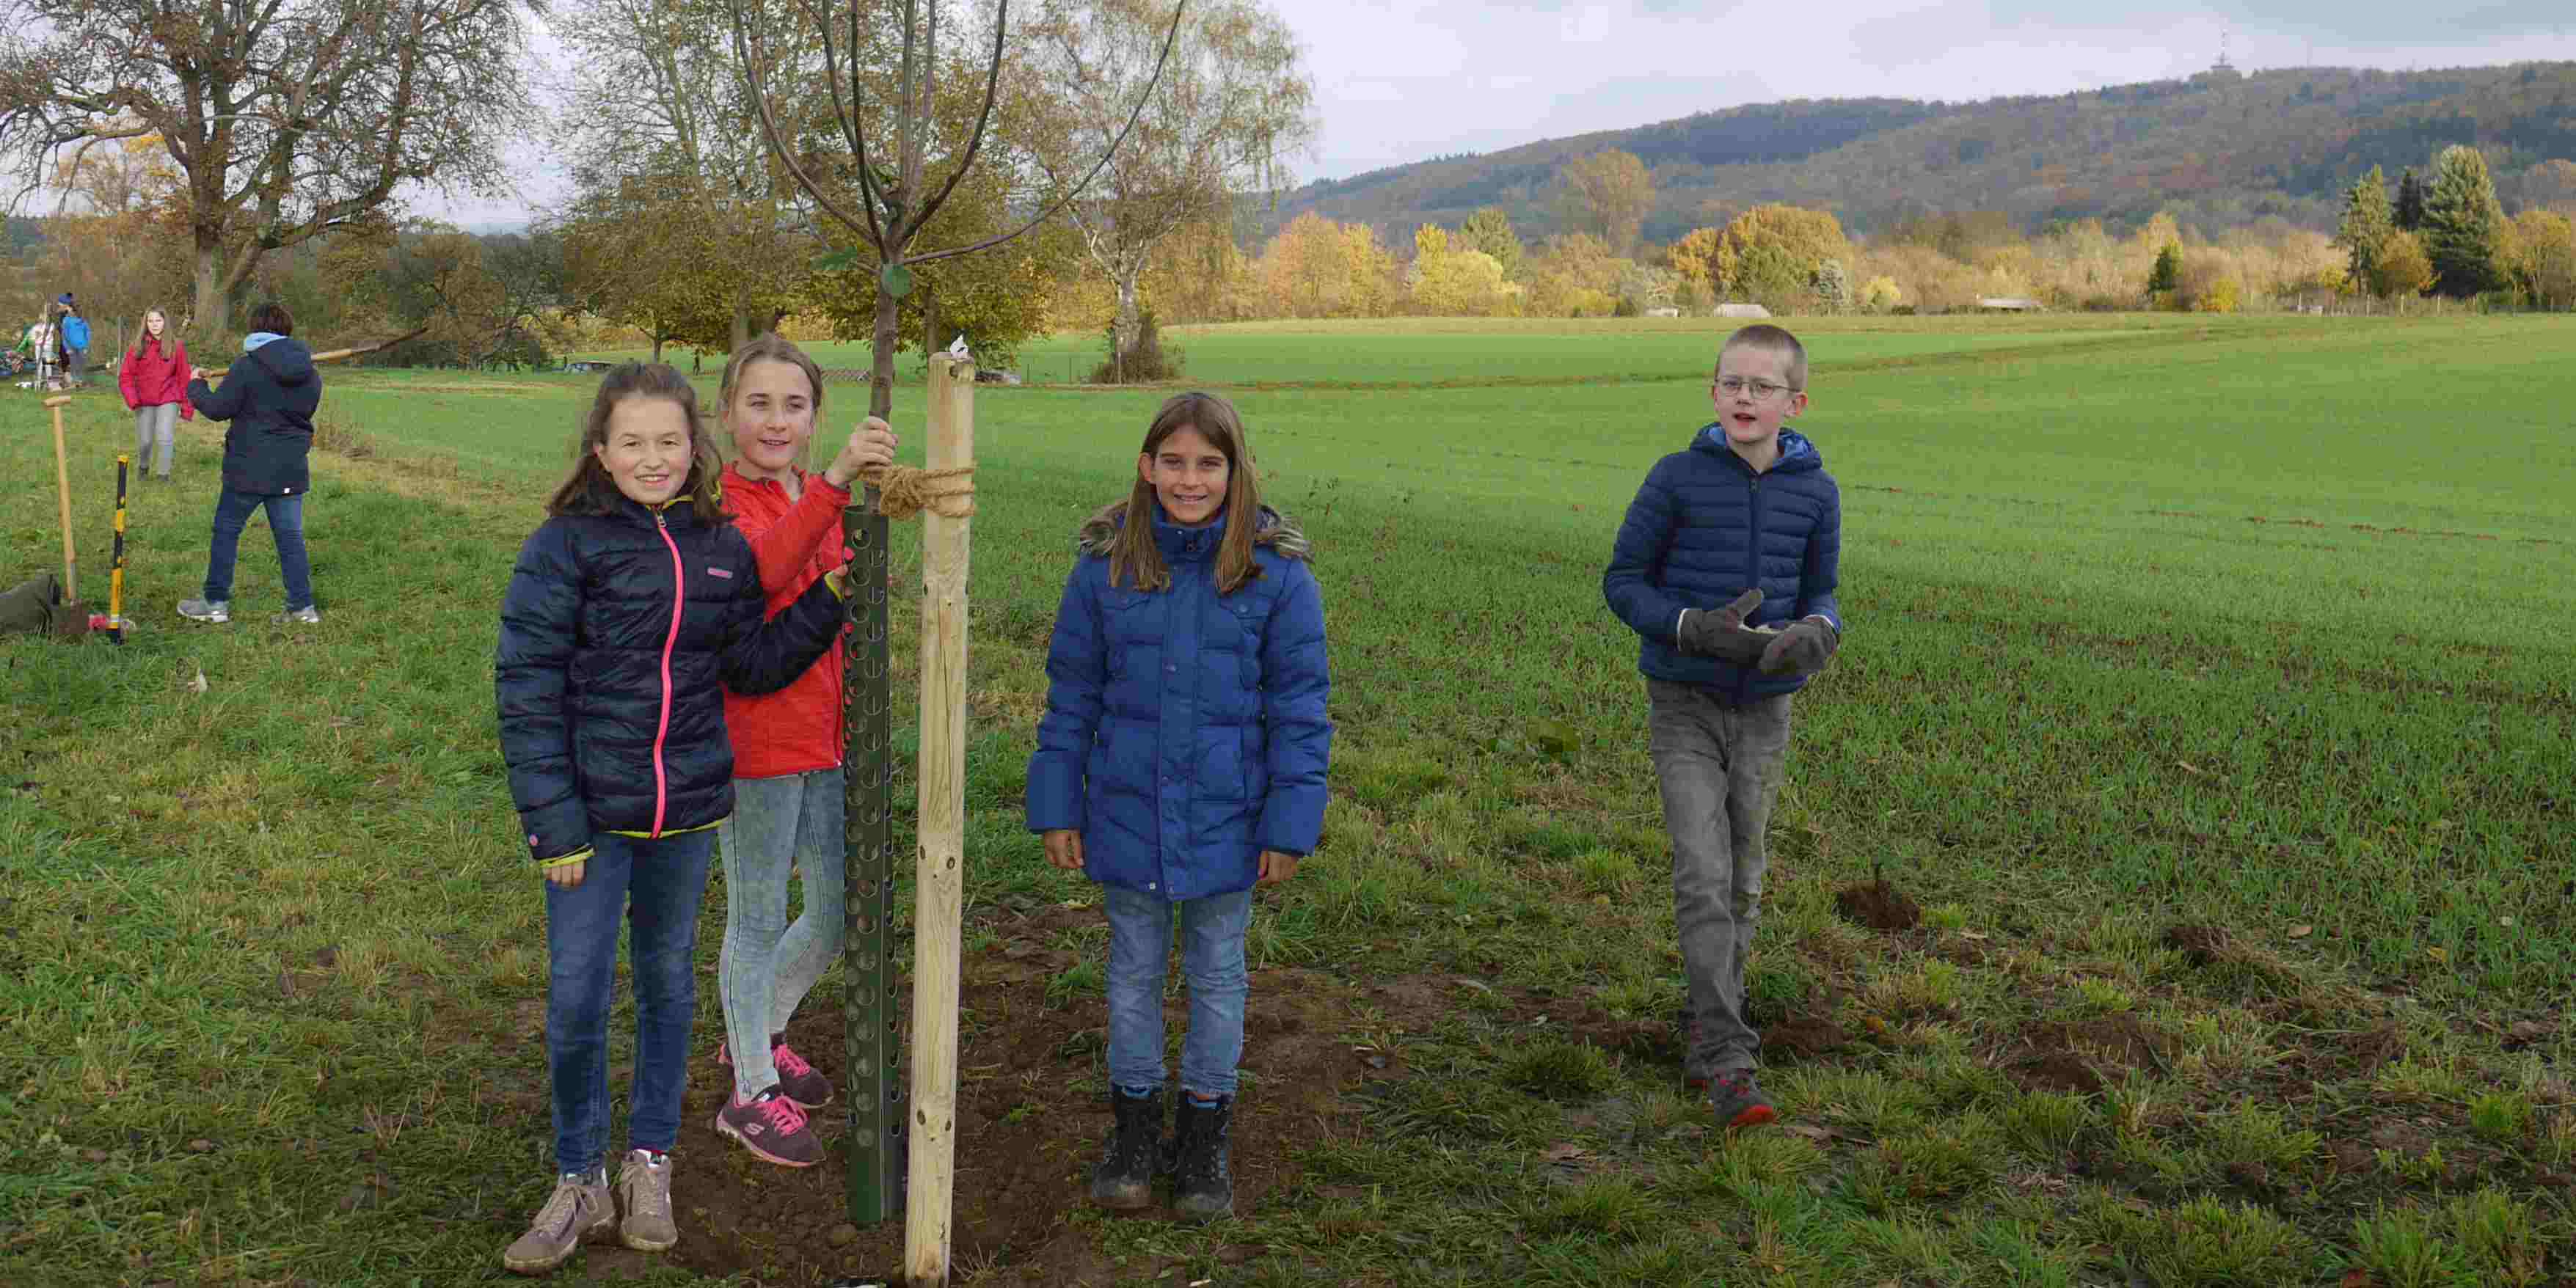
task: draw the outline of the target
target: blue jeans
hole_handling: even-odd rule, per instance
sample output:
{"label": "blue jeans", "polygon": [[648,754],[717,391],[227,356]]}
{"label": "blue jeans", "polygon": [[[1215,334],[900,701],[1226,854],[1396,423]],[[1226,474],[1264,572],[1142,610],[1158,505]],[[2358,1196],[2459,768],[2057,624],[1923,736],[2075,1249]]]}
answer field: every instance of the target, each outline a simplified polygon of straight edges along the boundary
{"label": "blue jeans", "polygon": [[547,1029],[558,1169],[584,1173],[605,1162],[611,1097],[608,1085],[608,1029],[621,919],[632,927],[632,975],[637,1029],[628,1134],[630,1147],[668,1152],[677,1139],[695,999],[693,962],[696,924],[715,840],[714,830],[669,834],[657,841],[600,833],[580,884],[568,889],[546,882],[549,967]]}
{"label": "blue jeans", "polygon": [[239,492],[226,488],[219,493],[213,524],[209,566],[203,589],[207,602],[226,602],[230,600],[239,538],[252,513],[265,505],[279,557],[288,612],[314,607],[302,518],[303,496]]}
{"label": "blue jeans", "polygon": [[[720,990],[738,1100],[747,1100],[780,1081],[771,1053],[770,1036],[783,1032],[797,1007],[842,948],[846,919],[844,770],[834,768],[778,777],[734,780],[736,809],[719,829],[726,882],[727,919],[720,959]],[[787,922],[789,874],[801,865],[805,905],[792,925]]]}
{"label": "blue jeans", "polygon": [[1157,894],[1104,886],[1111,941],[1106,977],[1109,1016],[1108,1069],[1113,1085],[1138,1090],[1162,1087],[1166,1078],[1162,997],[1177,908],[1189,1002],[1189,1025],[1182,1046],[1181,1077],[1183,1088],[1210,1097],[1234,1095],[1242,1049],[1248,981],[1244,947],[1252,898],[1250,890],[1171,903]]}

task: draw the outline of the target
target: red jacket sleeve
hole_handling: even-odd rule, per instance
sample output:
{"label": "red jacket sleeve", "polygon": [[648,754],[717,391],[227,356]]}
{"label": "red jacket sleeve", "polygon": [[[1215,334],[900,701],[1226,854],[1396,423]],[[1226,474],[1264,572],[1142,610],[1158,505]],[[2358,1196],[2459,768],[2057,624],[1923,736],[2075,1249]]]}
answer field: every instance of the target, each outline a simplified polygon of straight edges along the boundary
{"label": "red jacket sleeve", "polygon": [[119,389],[129,410],[139,409],[139,404],[135,378],[138,357],[140,350],[127,353],[119,364]]}
{"label": "red jacket sleeve", "polygon": [[831,485],[821,474],[808,475],[801,496],[777,522],[763,525],[738,514],[735,522],[752,547],[763,592],[772,595],[795,589],[797,578],[806,571],[813,556],[826,540],[838,540],[841,513],[851,500],[851,491]]}

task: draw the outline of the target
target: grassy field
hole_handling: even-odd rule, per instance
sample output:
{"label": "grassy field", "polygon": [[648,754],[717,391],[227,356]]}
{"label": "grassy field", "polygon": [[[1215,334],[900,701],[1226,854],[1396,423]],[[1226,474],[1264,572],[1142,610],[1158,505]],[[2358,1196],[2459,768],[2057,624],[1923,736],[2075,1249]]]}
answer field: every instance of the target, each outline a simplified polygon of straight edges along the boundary
{"label": "grassy field", "polygon": [[[1314,535],[1334,631],[1335,798],[1324,849],[1255,919],[1256,999],[1305,987],[1305,1033],[1374,1058],[1310,1129],[1247,1132],[1238,1154],[1267,1187],[1241,1220],[1200,1232],[1075,1209],[1070,1156],[1033,1224],[962,1250],[970,1282],[1474,1283],[2163,1285],[2576,1283],[2576,1039],[2561,1011],[2576,982],[2576,618],[2568,610],[2576,324],[2556,319],[2129,319],[1895,320],[1811,328],[1814,436],[1845,492],[1845,654],[1802,698],[1751,994],[1774,1039],[1767,1080],[1792,1129],[1721,1138],[1681,1096],[1669,1022],[1681,998],[1633,641],[1600,603],[1599,568],[1636,480],[1703,420],[1713,323],[1270,325],[1178,331],[1196,379],[1237,389],[1273,499]],[[356,454],[320,453],[308,518],[324,627],[286,632],[265,531],[246,534],[232,626],[191,629],[169,610],[201,574],[217,439],[193,426],[177,486],[137,492],[130,604],[145,628],[122,650],[0,640],[0,1150],[0,1283],[483,1283],[547,1183],[543,1048],[524,1026],[544,983],[541,901],[522,867],[492,728],[489,652],[509,559],[563,465],[587,381],[335,372],[326,414]],[[1099,927],[1073,920],[1030,940],[1027,911],[1086,902],[1086,885],[1046,869],[1016,804],[1073,523],[1115,494],[1159,392],[1028,388],[979,394],[969,807],[970,1005],[1035,947],[1051,967],[1027,996],[1070,1035],[1097,1028]],[[822,1283],[879,1242],[787,1251],[692,1220],[690,1186],[757,1185],[829,1204],[829,1167],[782,1181],[691,1157],[673,1282]],[[131,434],[112,395],[73,408],[84,590],[104,588],[107,460]],[[14,580],[59,554],[49,485],[0,495]],[[1912,929],[1856,926],[1837,895],[1880,873],[1923,906]],[[30,397],[0,447],[14,477],[49,479],[51,445]],[[1097,1091],[1098,1043],[1066,1038],[1030,1074]],[[1298,1091],[1257,1030],[1248,1104]],[[911,701],[909,593],[897,598],[898,709]],[[918,388],[904,387],[895,416],[919,460]],[[595,1251],[564,1277],[641,1269]]]}

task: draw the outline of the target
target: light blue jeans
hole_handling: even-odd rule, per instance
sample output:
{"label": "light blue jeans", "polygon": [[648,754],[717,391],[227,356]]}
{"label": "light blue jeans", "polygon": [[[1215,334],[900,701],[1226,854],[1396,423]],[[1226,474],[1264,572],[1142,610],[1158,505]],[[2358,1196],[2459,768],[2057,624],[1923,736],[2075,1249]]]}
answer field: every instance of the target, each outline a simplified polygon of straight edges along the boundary
{"label": "light blue jeans", "polygon": [[1244,950],[1253,893],[1247,891],[1172,902],[1156,894],[1105,886],[1105,907],[1112,936],[1106,978],[1109,1019],[1108,1060],[1112,1084],[1140,1092],[1165,1085],[1163,995],[1177,909],[1185,979],[1188,985],[1189,1021],[1181,1052],[1182,1088],[1205,1097],[1233,1096],[1242,1049],[1248,982]]}
{"label": "light blue jeans", "polygon": [[[726,885],[727,922],[720,958],[720,987],[737,1100],[749,1099],[780,1081],[771,1053],[771,1036],[782,1034],[800,1003],[842,948],[846,917],[844,807],[844,770],[834,768],[778,777],[734,780],[736,811],[718,827]],[[787,920],[790,869],[801,867],[805,906],[791,926]]]}

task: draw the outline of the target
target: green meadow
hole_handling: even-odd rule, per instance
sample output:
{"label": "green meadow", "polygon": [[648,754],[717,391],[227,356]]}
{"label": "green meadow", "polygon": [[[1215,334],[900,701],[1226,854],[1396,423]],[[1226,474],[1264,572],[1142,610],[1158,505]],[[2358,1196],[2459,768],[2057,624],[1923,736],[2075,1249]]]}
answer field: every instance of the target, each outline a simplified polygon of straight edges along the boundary
{"label": "green meadow", "polygon": [[[1682,996],[1634,638],[1603,607],[1598,575],[1637,480],[1705,420],[1714,321],[1285,324],[1173,329],[1196,382],[1231,392],[1248,420],[1268,499],[1309,531],[1333,626],[1334,801],[1323,848],[1254,918],[1255,981],[1313,981],[1344,1044],[1396,1065],[1340,1101],[1330,1129],[1241,1137],[1281,1180],[1236,1220],[1203,1230],[1082,1211],[1069,1164],[1049,1241],[1083,1249],[1088,1282],[1941,1285],[2538,1284],[2576,1282],[2576,1033],[2562,1013],[2576,982],[2575,320],[2124,317],[1805,321],[1814,405],[1799,421],[1844,489],[1843,654],[1801,697],[1750,996],[1777,1039],[1764,1076],[1785,1127],[1725,1136],[1682,1093],[1668,1029]],[[187,426],[178,483],[135,490],[125,647],[0,639],[0,1283],[501,1283],[497,1257],[549,1186],[543,1043],[525,1025],[546,978],[541,899],[523,863],[493,730],[490,655],[509,562],[566,463],[592,385],[578,377],[332,370],[307,522],[323,626],[288,631],[265,527],[245,533],[230,626],[191,626],[171,609],[201,578],[219,432]],[[1121,494],[1159,391],[1032,385],[978,390],[968,804],[968,983],[1026,910],[1092,900],[1020,827],[1019,786],[1044,694],[1043,656],[1077,521]],[[638,1269],[660,1282],[819,1283],[856,1270],[827,1250],[706,1255],[688,1191],[745,1173],[708,1156],[678,1181],[683,1243],[666,1264],[587,1253],[558,1278]],[[28,394],[0,430],[2,582],[59,566],[50,430]],[[103,600],[113,460],[132,424],[111,392],[69,407],[82,593]],[[1070,1030],[1098,1027],[1101,928],[1054,929],[1042,999]],[[910,759],[917,543],[896,531],[898,756]],[[1049,1283],[1028,1241],[971,1248],[961,1282]],[[1910,929],[1856,925],[1840,896],[1881,878],[1921,907]],[[1099,342],[1069,335],[1023,353],[1032,381],[1057,381]],[[709,891],[699,1034],[711,1049],[722,888]],[[1098,1043],[1067,1042],[1047,1076],[1097,1089]],[[921,390],[903,384],[893,419],[920,462]],[[834,384],[824,419],[846,430],[866,387]],[[1246,1102],[1285,1094],[1254,1042]],[[897,772],[898,853],[909,848],[909,766]]]}

